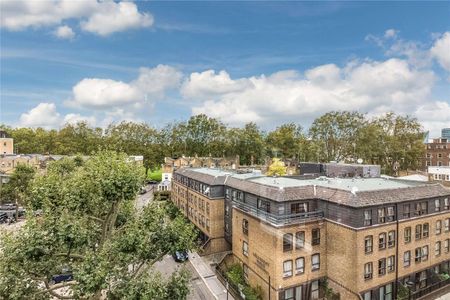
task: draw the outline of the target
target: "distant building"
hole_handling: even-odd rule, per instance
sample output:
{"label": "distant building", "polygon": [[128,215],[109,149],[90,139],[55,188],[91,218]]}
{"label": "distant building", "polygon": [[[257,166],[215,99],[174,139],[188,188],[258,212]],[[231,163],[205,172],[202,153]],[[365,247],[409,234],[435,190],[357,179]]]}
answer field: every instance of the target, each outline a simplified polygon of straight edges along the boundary
{"label": "distant building", "polygon": [[441,137],[446,139],[449,140],[450,140],[450,128],[443,128],[441,131]]}
{"label": "distant building", "polygon": [[162,182],[158,186],[158,190],[170,190],[171,187],[172,175],[175,170],[186,167],[191,167],[198,168],[203,167],[207,168],[230,169],[235,170],[239,169],[240,165],[239,160],[239,156],[231,157],[228,158],[224,157],[220,158],[208,157],[187,157],[183,155],[183,156],[177,158],[165,157],[164,162],[162,166]]}
{"label": "distant building", "polygon": [[438,181],[444,185],[449,186],[450,186],[450,166],[442,166],[438,167],[434,166],[429,166],[428,169],[429,180],[432,181]]}
{"label": "distant building", "polygon": [[0,155],[10,155],[14,153],[14,146],[13,139],[9,137],[7,133],[4,131],[0,131]]}
{"label": "distant building", "polygon": [[299,163],[300,175],[308,175],[334,177],[338,177],[345,178],[352,177],[375,178],[380,177],[381,173],[381,169],[379,165],[354,164],[334,163],[318,163],[302,162]]}
{"label": "distant building", "polygon": [[429,166],[450,166],[450,139],[442,138],[437,138],[431,140],[426,143],[426,151],[424,163],[423,167],[425,171]]}

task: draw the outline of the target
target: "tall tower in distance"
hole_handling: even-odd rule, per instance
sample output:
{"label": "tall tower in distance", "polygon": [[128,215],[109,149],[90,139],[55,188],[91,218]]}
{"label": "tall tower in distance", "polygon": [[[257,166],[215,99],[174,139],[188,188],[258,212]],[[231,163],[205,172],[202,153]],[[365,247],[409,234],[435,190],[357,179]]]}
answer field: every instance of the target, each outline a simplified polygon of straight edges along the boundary
{"label": "tall tower in distance", "polygon": [[443,128],[441,131],[441,137],[446,139],[450,140],[450,128]]}
{"label": "tall tower in distance", "polygon": [[0,155],[9,155],[13,154],[14,146],[13,139],[9,137],[7,133],[5,131],[1,131],[0,129]]}

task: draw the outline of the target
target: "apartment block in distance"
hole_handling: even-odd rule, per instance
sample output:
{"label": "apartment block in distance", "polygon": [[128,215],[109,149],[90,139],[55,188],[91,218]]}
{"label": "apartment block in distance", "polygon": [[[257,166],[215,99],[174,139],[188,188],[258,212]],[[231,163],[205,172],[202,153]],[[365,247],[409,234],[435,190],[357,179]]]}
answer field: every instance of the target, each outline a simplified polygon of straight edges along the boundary
{"label": "apartment block in distance", "polygon": [[[340,299],[387,300],[396,299],[400,284],[411,292],[413,298],[450,283],[443,273],[449,273],[450,253],[450,190],[437,183],[423,183],[381,178],[333,178],[297,179],[286,177],[269,177],[254,173],[239,174],[218,169],[196,168],[186,168],[175,172],[173,201],[200,229],[210,240],[218,240],[215,250],[219,251],[231,245],[233,259],[243,267],[245,277],[249,285],[262,288],[263,299],[282,300],[319,299],[324,296],[326,286],[339,293]],[[207,203],[210,209],[204,209]]]}
{"label": "apartment block in distance", "polygon": [[450,166],[450,139],[444,138],[438,138],[436,139],[432,139],[430,142],[426,143],[426,154],[424,170],[429,166]]}

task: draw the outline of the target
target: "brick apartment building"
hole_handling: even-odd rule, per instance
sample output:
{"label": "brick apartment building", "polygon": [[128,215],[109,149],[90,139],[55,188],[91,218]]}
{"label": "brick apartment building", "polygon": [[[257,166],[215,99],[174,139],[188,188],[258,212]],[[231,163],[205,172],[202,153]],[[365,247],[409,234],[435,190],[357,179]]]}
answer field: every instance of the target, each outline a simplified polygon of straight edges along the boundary
{"label": "brick apartment building", "polygon": [[264,299],[296,300],[302,299],[317,299],[323,296],[325,283],[340,295],[340,299],[391,300],[396,298],[397,286],[407,284],[413,295],[423,294],[444,282],[439,274],[449,272],[450,256],[450,190],[439,184],[422,183],[380,178],[327,178],[303,179],[266,177],[256,173],[238,174],[231,171],[203,168],[185,168],[174,172],[172,200],[202,232],[210,253],[231,249],[234,260],[243,266],[244,274],[250,285],[261,287]]}
{"label": "brick apartment building", "polygon": [[450,166],[450,139],[444,138],[438,138],[426,143],[426,154],[425,161],[424,170],[426,170],[428,166]]}

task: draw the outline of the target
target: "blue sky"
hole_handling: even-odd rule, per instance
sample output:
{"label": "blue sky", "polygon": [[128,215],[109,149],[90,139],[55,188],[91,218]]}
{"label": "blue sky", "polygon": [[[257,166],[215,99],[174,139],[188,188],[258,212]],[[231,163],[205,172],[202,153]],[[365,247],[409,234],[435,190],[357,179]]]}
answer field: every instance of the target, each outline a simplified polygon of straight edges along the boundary
{"label": "blue sky", "polygon": [[32,4],[1,0],[1,61],[0,121],[9,125],[57,128],[65,123],[84,119],[97,126],[124,120],[145,121],[158,127],[173,120],[184,120],[195,113],[205,113],[233,126],[238,126],[253,120],[268,130],[284,122],[296,122],[307,127],[314,118],[333,109],[355,109],[374,116],[390,111],[414,115],[435,135],[442,126],[450,127],[450,2],[438,2],[188,2],[136,2],[132,3],[80,1],[78,5],[66,5],[65,1],[31,1]]}

